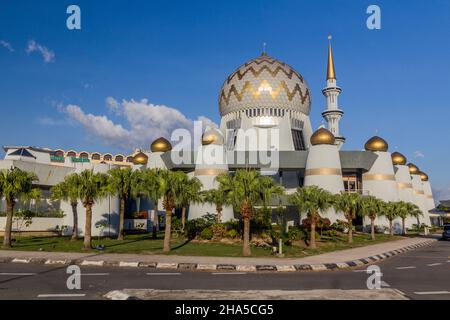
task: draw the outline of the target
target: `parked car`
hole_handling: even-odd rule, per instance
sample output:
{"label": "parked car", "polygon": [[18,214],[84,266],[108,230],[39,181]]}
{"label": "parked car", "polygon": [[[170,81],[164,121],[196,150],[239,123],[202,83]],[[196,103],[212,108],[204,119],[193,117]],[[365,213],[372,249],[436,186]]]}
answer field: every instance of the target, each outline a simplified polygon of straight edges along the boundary
{"label": "parked car", "polygon": [[444,230],[442,236],[443,239],[446,240],[450,239],[450,225],[444,225]]}

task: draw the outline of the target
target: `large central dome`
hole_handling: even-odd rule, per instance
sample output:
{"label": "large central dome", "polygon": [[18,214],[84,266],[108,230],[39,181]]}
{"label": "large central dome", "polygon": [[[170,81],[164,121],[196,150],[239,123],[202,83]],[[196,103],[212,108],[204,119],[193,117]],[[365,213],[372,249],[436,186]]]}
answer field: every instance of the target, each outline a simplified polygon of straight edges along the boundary
{"label": "large central dome", "polygon": [[311,99],[309,87],[304,79],[301,75],[288,65],[263,53],[261,56],[246,63],[240,67],[227,78],[222,87],[219,98],[219,105],[221,116],[233,112],[247,109],[264,108],[276,108],[299,111],[309,116],[311,104]]}

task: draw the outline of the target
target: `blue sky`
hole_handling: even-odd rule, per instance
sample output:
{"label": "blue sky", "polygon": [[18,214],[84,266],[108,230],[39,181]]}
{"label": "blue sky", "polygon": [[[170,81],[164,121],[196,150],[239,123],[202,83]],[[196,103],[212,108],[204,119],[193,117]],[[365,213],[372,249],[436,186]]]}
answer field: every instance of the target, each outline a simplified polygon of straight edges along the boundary
{"label": "blue sky", "polygon": [[[0,6],[0,103],[2,122],[0,129],[0,143],[5,146],[14,144],[93,151],[130,152],[134,147],[151,144],[151,139],[177,125],[186,125],[202,116],[219,122],[217,98],[223,80],[240,64],[259,55],[264,41],[270,55],[288,63],[303,75],[308,82],[313,95],[311,120],[315,128],[322,123],[321,115],[325,104],[321,91],[324,85],[328,34],[332,33],[338,83],[344,89],[339,102],[345,114],[341,122],[342,133],[348,138],[344,149],[361,149],[365,141],[376,133],[389,141],[391,151],[398,150],[429,174],[438,197],[450,197],[450,172],[447,167],[450,156],[450,0],[416,1],[261,1],[43,1],[2,0]],[[79,4],[82,14],[82,30],[72,32],[66,28],[66,7],[71,4]],[[371,4],[380,5],[382,15],[382,30],[369,30],[366,26],[366,8]],[[167,106],[164,113],[154,115],[154,104]]]}

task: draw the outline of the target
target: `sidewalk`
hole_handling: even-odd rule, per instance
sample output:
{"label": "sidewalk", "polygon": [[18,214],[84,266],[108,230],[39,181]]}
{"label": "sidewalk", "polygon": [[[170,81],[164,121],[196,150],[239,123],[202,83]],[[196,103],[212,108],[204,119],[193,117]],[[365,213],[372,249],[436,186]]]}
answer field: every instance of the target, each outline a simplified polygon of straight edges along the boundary
{"label": "sidewalk", "polygon": [[88,266],[148,267],[163,269],[206,270],[266,271],[299,271],[306,270],[321,271],[329,269],[341,269],[358,266],[374,262],[423,246],[430,245],[437,240],[426,238],[411,238],[407,239],[332,252],[303,258],[260,258],[226,257],[181,256],[171,255],[118,254],[92,253],[35,252],[0,250],[0,262],[60,264],[78,264]]}

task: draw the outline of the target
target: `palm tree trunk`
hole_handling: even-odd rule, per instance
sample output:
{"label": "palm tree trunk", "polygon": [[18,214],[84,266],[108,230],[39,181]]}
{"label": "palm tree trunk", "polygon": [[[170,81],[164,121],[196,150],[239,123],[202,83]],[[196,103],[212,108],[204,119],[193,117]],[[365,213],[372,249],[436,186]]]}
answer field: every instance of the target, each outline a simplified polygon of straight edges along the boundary
{"label": "palm tree trunk", "polygon": [[371,218],[370,221],[371,219],[371,239],[374,240],[375,240],[375,218]]}
{"label": "palm tree trunk", "polygon": [[217,223],[221,223],[222,218],[221,220],[222,209],[223,210],[221,206],[217,206],[219,207],[216,207],[217,215]]}
{"label": "palm tree trunk", "polygon": [[402,218],[402,235],[406,235],[405,219],[406,218]]}
{"label": "palm tree trunk", "polygon": [[166,214],[165,229],[164,244],[163,248],[163,252],[169,252],[170,250],[171,230],[171,224],[172,214],[172,210],[170,210],[166,209]]}
{"label": "palm tree trunk", "polygon": [[77,202],[72,202],[71,204],[73,216],[73,229],[71,239],[71,241],[74,241],[78,239],[78,221],[77,206]]}
{"label": "palm tree trunk", "polygon": [[353,243],[353,230],[352,219],[350,218],[348,218],[348,229],[349,227],[348,234],[348,243],[351,244]]}
{"label": "palm tree trunk", "polygon": [[243,217],[244,226],[243,243],[243,256],[249,256],[251,255],[250,242],[250,220],[248,216],[244,216],[246,217]]}
{"label": "palm tree trunk", "polygon": [[392,222],[394,221],[390,220],[389,221],[390,235],[391,236],[393,236],[393,229]]}
{"label": "palm tree trunk", "polygon": [[182,209],[181,219],[182,225],[182,231],[184,231],[186,222],[186,207],[183,206]]}
{"label": "palm tree trunk", "polygon": [[12,226],[13,210],[14,208],[13,201],[7,199],[6,221],[6,222],[4,234],[3,248],[11,248],[11,240]]}
{"label": "palm tree trunk", "polygon": [[157,208],[153,210],[152,227],[152,238],[155,239],[157,238],[157,218],[158,220]]}
{"label": "palm tree trunk", "polygon": [[119,212],[120,210],[119,217],[119,231],[117,240],[124,240],[124,223],[125,205],[125,200],[122,196],[120,199],[120,205]]}
{"label": "palm tree trunk", "polygon": [[310,236],[310,243],[309,247],[312,248],[316,248],[316,225],[315,220],[312,216],[311,219]]}
{"label": "palm tree trunk", "polygon": [[92,211],[92,204],[87,204],[86,207],[86,220],[85,225],[84,244],[84,248],[85,250],[89,250],[92,249],[91,239]]}

